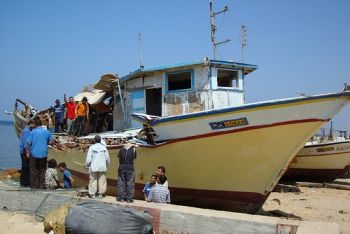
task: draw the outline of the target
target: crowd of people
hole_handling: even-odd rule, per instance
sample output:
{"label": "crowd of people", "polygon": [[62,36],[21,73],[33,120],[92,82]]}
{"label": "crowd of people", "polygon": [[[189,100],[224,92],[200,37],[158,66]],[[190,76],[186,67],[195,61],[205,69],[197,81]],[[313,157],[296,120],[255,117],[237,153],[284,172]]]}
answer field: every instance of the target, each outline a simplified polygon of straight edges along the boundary
{"label": "crowd of people", "polygon": [[[55,105],[50,108],[49,112],[46,116],[46,120],[47,120],[49,124],[49,130],[54,129],[54,133],[66,132],[70,135],[80,136],[85,134],[86,123],[89,118],[90,107],[89,106],[87,97],[83,97],[81,101],[76,102],[72,96],[67,101],[66,94],[64,94],[64,104],[61,104],[60,100],[58,99],[55,100]],[[54,125],[51,119],[54,114]]]}
{"label": "crowd of people", "polygon": [[70,172],[66,168],[66,164],[63,162],[58,165],[59,169],[63,172],[64,176],[63,184],[61,185],[58,180],[56,168],[58,163],[53,159],[47,161],[48,151],[48,146],[54,142],[51,133],[47,129],[43,128],[40,118],[35,118],[34,120],[30,120],[27,127],[23,129],[22,133],[20,136],[20,152],[22,163],[21,170],[20,185],[24,187],[30,187],[34,189],[49,189],[61,187],[67,188],[71,188],[74,181]]}
{"label": "crowd of people", "polygon": [[[95,144],[90,146],[87,155],[85,164],[89,171],[89,183],[88,190],[90,198],[101,198],[105,195],[107,187],[106,173],[110,162],[109,154],[105,144],[99,135],[95,135]],[[131,203],[134,201],[135,185],[135,176],[134,161],[137,157],[136,149],[135,145],[129,141],[122,146],[118,153],[119,165],[118,171],[117,194],[116,200],[120,202],[127,202]],[[143,191],[144,192],[145,200],[149,202],[166,203],[170,203],[170,192],[168,188],[168,182],[165,173],[165,169],[163,166],[159,166],[156,171],[156,174],[152,175],[150,182],[147,182]]]}
{"label": "crowd of people", "polygon": [[[74,180],[71,173],[67,168],[66,163],[62,162],[57,165],[56,159],[47,160],[48,152],[48,146],[54,142],[51,134],[47,129],[43,128],[39,117],[34,120],[30,120],[27,127],[23,130],[20,136],[20,152],[22,163],[20,182],[21,186],[36,189],[45,189],[72,188],[74,185]],[[105,195],[107,188],[106,172],[110,163],[110,159],[106,144],[99,134],[94,137],[95,143],[88,148],[85,165],[89,173],[88,193],[91,198],[95,199],[96,197],[101,198]],[[134,161],[137,157],[136,149],[136,145],[128,141],[120,149],[118,155],[119,162],[117,186],[117,201],[122,202],[133,202],[135,190],[135,176]],[[146,183],[143,189],[145,200],[149,202],[166,203],[170,203],[170,195],[167,178],[165,175],[165,167],[159,166],[151,177],[149,182]],[[59,183],[57,168],[63,173],[63,182]],[[61,124],[56,127],[60,128]],[[57,121],[58,125],[61,122]]]}
{"label": "crowd of people", "polygon": [[45,115],[39,115],[44,119],[42,119],[48,127],[49,131],[53,133],[66,133],[72,136],[80,136],[87,135],[92,132],[101,132],[113,130],[113,99],[110,97],[106,97],[102,102],[89,105],[87,96],[78,101],[71,96],[67,101],[66,95],[64,93],[64,104],[58,99],[55,100],[55,105],[46,110]]}

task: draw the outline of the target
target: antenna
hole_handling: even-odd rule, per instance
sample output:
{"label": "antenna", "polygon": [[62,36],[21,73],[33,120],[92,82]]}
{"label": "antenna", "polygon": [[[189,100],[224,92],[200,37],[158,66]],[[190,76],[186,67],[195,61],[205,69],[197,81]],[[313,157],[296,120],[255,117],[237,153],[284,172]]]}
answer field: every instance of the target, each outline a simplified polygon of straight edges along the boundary
{"label": "antenna", "polygon": [[142,56],[141,43],[141,33],[138,34],[139,48],[139,61],[140,65],[139,63],[140,69],[143,69],[144,68]]}
{"label": "antenna", "polygon": [[215,13],[212,9],[212,2],[210,2],[210,12],[211,36],[212,46],[213,44],[214,59],[216,59],[217,55],[217,46],[228,42],[232,40],[229,39],[225,40],[226,41],[216,42],[215,33],[217,29],[217,26],[215,26],[215,16],[219,14],[224,13],[227,11],[228,11],[228,7],[226,5],[223,10]]}
{"label": "antenna", "polygon": [[244,50],[247,45],[247,30],[246,25],[241,25],[241,59],[243,64],[244,60]]}

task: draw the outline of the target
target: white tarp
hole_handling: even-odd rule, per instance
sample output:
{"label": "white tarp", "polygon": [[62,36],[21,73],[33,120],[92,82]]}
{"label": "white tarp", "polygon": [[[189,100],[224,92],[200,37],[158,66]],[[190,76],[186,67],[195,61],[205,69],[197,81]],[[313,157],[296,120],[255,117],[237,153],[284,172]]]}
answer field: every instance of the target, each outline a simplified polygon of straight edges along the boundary
{"label": "white tarp", "polygon": [[93,89],[89,91],[83,91],[79,93],[74,97],[75,101],[81,101],[83,97],[86,97],[88,99],[88,103],[92,105],[95,104],[97,104],[102,101],[102,100],[106,93],[104,91],[97,89]]}

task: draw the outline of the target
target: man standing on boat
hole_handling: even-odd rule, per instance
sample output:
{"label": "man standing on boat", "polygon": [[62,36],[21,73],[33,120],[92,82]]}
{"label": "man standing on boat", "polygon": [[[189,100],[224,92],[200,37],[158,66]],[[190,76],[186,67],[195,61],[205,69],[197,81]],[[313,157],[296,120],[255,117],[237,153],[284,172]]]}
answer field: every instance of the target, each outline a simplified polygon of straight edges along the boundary
{"label": "man standing on boat", "polygon": [[35,122],[34,120],[30,120],[28,123],[28,126],[24,128],[20,136],[20,140],[19,138],[20,144],[21,166],[20,185],[24,187],[28,187],[30,185],[29,176],[29,159],[26,155],[26,150],[27,146],[26,141],[27,143],[27,139],[33,128],[34,130],[35,126]]}
{"label": "man standing on boat", "polygon": [[64,94],[64,99],[66,108],[66,112],[67,128],[68,134],[70,134],[72,133],[72,129],[74,121],[75,121],[76,117],[75,108],[76,110],[77,105],[74,100],[74,97],[69,97],[69,101],[67,101],[66,96],[66,94]]}
{"label": "man standing on boat", "polygon": [[106,192],[107,186],[106,175],[107,167],[110,163],[110,159],[108,151],[105,145],[102,144],[100,135],[95,135],[95,144],[90,146],[87,154],[86,161],[86,165],[89,169],[89,184],[88,188],[90,197],[95,198],[96,193],[98,193],[98,197],[101,199]]}
{"label": "man standing on boat", "polygon": [[128,142],[127,143],[123,145],[118,154],[119,162],[118,174],[117,191],[117,201],[123,202],[124,201],[129,202],[133,202],[134,196],[135,176],[134,165],[134,161],[137,156],[135,147],[132,143]]}
{"label": "man standing on boat", "polygon": [[26,155],[29,160],[30,184],[31,188],[44,189],[45,185],[45,176],[47,164],[48,146],[52,140],[52,136],[49,131],[43,128],[40,118],[36,118],[35,121],[36,128],[32,130],[27,139],[28,150],[26,148]]}
{"label": "man standing on boat", "polygon": [[55,104],[56,105],[51,108],[55,115],[55,133],[58,133],[64,131],[64,120],[65,106],[62,104],[61,104],[59,99],[56,99]]}
{"label": "man standing on boat", "polygon": [[87,121],[89,117],[89,110],[88,99],[85,97],[83,97],[81,101],[78,104],[75,110],[76,116],[77,117],[76,122],[75,124],[76,128],[74,131],[74,132],[76,136],[80,136],[84,134],[85,132],[85,128]]}

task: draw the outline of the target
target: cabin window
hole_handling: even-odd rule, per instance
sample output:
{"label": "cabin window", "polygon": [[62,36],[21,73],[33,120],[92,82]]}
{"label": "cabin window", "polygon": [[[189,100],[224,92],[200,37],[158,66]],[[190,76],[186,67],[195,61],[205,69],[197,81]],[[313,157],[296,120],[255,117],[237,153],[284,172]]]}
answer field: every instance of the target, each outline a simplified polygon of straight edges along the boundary
{"label": "cabin window", "polygon": [[167,73],[167,85],[168,91],[175,91],[192,89],[193,77],[192,71],[180,71],[182,72]]}
{"label": "cabin window", "polygon": [[218,87],[237,88],[238,88],[238,72],[239,71],[218,69],[217,74],[217,83]]}

